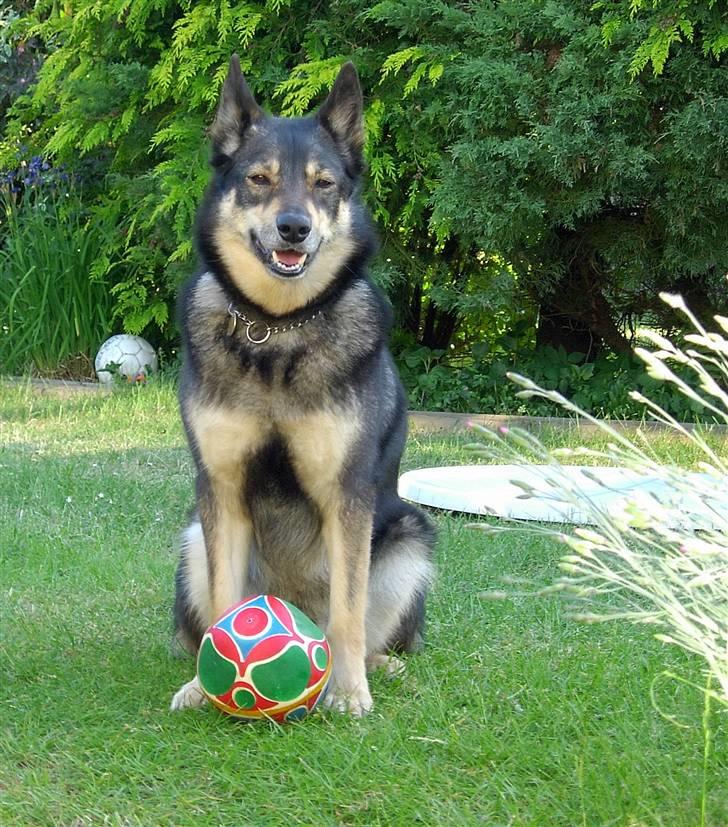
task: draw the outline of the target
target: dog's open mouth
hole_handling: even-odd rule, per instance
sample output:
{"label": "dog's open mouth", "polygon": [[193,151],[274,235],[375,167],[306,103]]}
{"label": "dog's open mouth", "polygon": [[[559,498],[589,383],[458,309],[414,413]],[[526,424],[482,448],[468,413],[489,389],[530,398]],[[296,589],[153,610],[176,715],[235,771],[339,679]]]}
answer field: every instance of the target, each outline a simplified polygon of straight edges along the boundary
{"label": "dog's open mouth", "polygon": [[276,267],[286,273],[299,273],[305,266],[307,257],[307,253],[300,253],[291,249],[286,250],[273,250],[271,253],[272,260]]}
{"label": "dog's open mouth", "polygon": [[304,272],[311,257],[308,253],[293,249],[267,250],[257,237],[253,234],[253,242],[258,255],[266,266],[276,275],[288,278],[300,277]]}

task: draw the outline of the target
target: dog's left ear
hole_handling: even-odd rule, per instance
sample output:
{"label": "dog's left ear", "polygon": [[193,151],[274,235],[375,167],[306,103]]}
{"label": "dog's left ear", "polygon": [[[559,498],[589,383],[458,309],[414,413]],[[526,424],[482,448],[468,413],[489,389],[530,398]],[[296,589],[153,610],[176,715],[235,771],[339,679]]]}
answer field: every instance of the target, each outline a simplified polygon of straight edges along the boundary
{"label": "dog's left ear", "polygon": [[350,162],[351,170],[354,175],[362,171],[362,154],[364,142],[363,113],[363,97],[357,73],[353,63],[347,62],[342,67],[328,96],[318,111],[317,118],[322,125],[332,136],[339,147],[345,154]]}

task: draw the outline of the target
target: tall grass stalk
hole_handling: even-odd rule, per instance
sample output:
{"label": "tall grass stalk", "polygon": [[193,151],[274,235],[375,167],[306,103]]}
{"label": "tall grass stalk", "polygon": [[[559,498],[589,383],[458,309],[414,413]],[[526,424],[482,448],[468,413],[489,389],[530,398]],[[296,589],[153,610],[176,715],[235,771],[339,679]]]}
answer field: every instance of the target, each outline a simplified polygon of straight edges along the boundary
{"label": "tall grass stalk", "polygon": [[[658,462],[651,454],[647,437],[639,444],[603,421],[595,419],[555,391],[546,390],[519,374],[508,374],[522,389],[517,396],[543,398],[557,402],[567,411],[594,423],[610,437],[606,450],[584,448],[547,450],[535,436],[518,430],[476,428],[488,441],[472,447],[502,461],[531,464],[536,459],[553,498],[572,504],[585,515],[588,526],[556,529],[541,525],[532,530],[557,535],[571,550],[560,562],[562,574],[545,591],[563,591],[582,605],[576,617],[593,622],[618,618],[657,627],[656,638],[701,656],[710,678],[704,691],[724,705],[728,705],[728,464],[707,442],[699,428],[686,428],[649,399],[637,393],[632,394],[657,419],[668,425],[682,439],[693,441],[703,457],[697,473],[688,473],[682,467]],[[687,318],[693,329],[682,347],[649,330],[640,331],[640,336],[654,348],[635,348],[651,376],[675,385],[687,397],[704,405],[718,421],[728,422],[728,340],[720,333],[706,331],[679,296],[661,294],[664,301]],[[626,467],[662,482],[660,493],[627,493],[617,504],[606,505],[579,490],[564,471],[561,458],[571,463],[587,456],[590,462]],[[714,317],[723,334],[728,332],[728,318]],[[688,381],[675,374],[670,365],[681,365]],[[496,526],[495,530],[519,528]]]}
{"label": "tall grass stalk", "polygon": [[43,375],[79,373],[91,374],[91,357],[112,327],[112,302],[108,287],[91,277],[92,264],[100,253],[103,228],[89,219],[79,198],[73,191],[45,193],[28,188],[21,199],[11,192],[3,192],[0,201],[0,374],[15,374],[31,372]]}

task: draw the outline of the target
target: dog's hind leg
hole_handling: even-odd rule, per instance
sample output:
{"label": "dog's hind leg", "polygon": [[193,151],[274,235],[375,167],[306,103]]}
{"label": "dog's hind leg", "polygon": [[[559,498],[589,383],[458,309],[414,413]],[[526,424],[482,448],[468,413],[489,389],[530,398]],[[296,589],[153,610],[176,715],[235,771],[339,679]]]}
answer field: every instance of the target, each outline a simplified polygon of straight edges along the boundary
{"label": "dog's hind leg", "polygon": [[196,675],[192,680],[183,685],[174,695],[170,707],[171,711],[178,711],[190,708],[197,708],[206,705],[207,699],[200,685],[199,679]]}
{"label": "dog's hind leg", "polygon": [[[191,654],[195,654],[211,614],[208,575],[207,556],[200,521],[194,520],[183,533],[180,557],[176,577],[176,591],[174,608],[175,636],[179,645]],[[170,709],[177,710],[199,707],[206,703],[206,698],[201,689],[197,675],[192,680],[182,686],[174,695]]]}
{"label": "dog's hind leg", "polygon": [[200,522],[195,518],[183,532],[176,578],[176,588],[174,610],[175,643],[190,654],[195,655],[211,614],[208,575],[207,555]]}
{"label": "dog's hind leg", "polygon": [[425,516],[418,510],[401,502],[384,526],[375,537],[372,552],[366,625],[367,664],[370,669],[384,667],[390,673],[401,671],[402,665],[398,659],[391,657],[390,652],[414,652],[422,646],[425,614],[425,600],[434,575],[433,557],[434,530]]}

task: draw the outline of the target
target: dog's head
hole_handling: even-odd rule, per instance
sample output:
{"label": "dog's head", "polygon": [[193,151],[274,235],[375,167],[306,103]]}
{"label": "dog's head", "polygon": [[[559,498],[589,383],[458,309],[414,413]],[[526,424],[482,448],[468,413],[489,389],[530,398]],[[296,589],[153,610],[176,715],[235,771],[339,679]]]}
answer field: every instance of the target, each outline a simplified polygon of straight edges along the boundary
{"label": "dog's head", "polygon": [[214,179],[203,206],[200,225],[200,240],[203,256],[221,272],[243,296],[274,315],[286,314],[312,302],[329,288],[366,244],[368,235],[363,209],[354,194],[362,166],[363,130],[361,89],[353,63],[344,64],[327,99],[312,118],[284,118],[267,116],[254,99],[242,75],[237,55],[232,58],[211,132]]}

